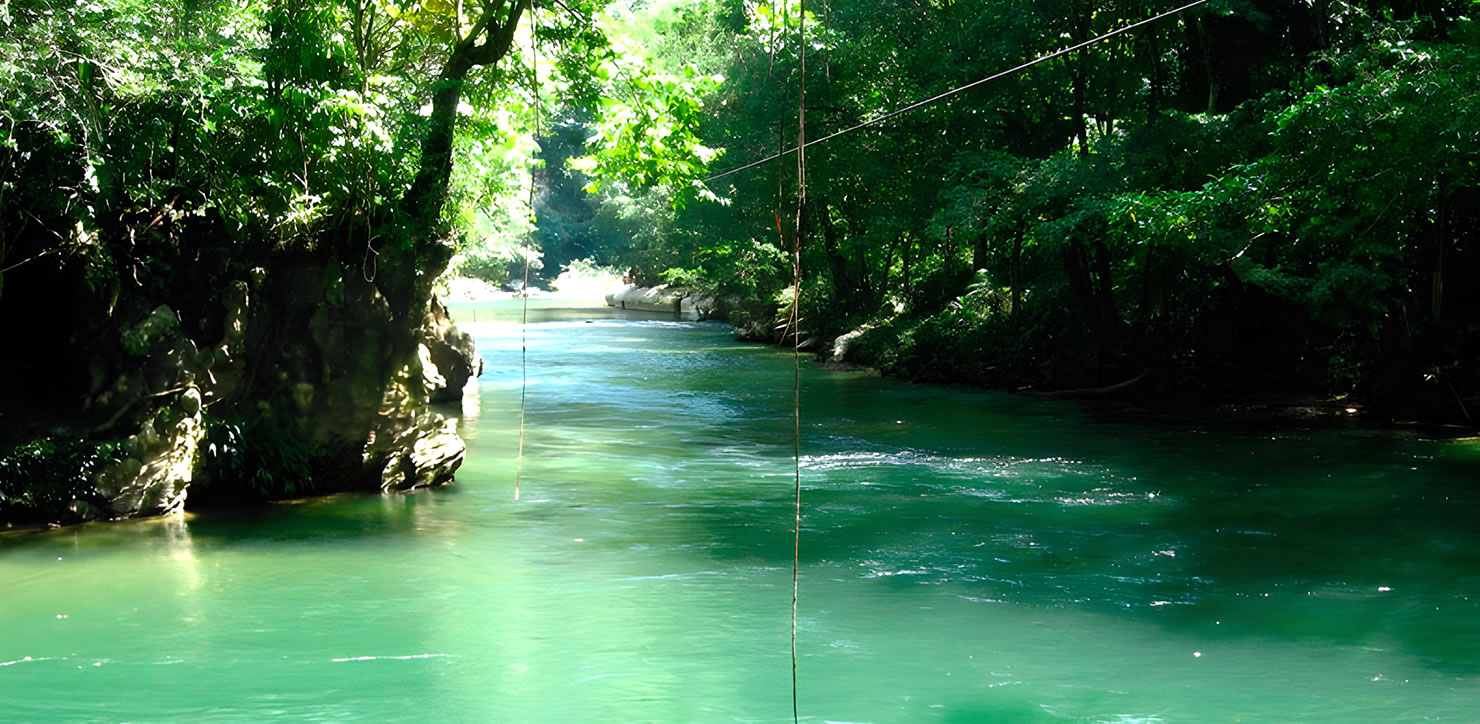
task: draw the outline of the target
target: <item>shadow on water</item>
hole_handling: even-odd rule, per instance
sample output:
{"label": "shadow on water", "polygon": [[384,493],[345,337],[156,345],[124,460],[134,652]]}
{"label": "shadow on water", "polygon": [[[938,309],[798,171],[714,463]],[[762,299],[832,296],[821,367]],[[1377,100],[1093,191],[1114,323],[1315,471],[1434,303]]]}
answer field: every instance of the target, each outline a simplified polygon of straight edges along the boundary
{"label": "shadow on water", "polygon": [[331,548],[362,547],[368,541],[437,533],[427,527],[439,519],[437,510],[454,504],[460,492],[456,485],[441,488],[385,495],[348,493],[289,501],[200,510],[176,517],[93,523],[13,536],[0,542],[4,552],[24,555],[29,551],[48,551],[65,541],[73,550],[106,552],[122,547],[155,547],[167,538],[160,530],[187,529],[193,546],[199,549],[261,548],[283,543]]}

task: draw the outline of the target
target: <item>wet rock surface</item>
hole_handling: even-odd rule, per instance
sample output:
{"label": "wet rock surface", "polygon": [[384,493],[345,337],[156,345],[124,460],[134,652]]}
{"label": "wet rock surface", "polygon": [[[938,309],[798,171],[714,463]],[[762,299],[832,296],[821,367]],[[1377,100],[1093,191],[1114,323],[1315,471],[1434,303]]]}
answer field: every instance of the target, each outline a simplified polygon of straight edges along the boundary
{"label": "wet rock surface", "polygon": [[423,340],[419,353],[431,402],[452,402],[460,400],[469,382],[482,374],[483,362],[477,353],[476,342],[471,335],[458,329],[440,300],[432,298],[423,329]]}
{"label": "wet rock surface", "polygon": [[620,291],[608,294],[605,298],[607,306],[623,309],[654,312],[670,312],[679,315],[682,319],[695,320],[709,319],[715,313],[717,306],[716,299],[712,296],[692,293],[687,289],[665,285],[653,287],[641,287],[633,285]]}
{"label": "wet rock surface", "polygon": [[105,468],[95,479],[95,487],[105,504],[96,510],[80,500],[73,508],[84,519],[102,518],[115,519],[171,513],[182,508],[198,462],[200,443],[204,435],[200,391],[192,387],[177,394],[171,403],[160,408],[124,445],[125,456]]}
{"label": "wet rock surface", "polygon": [[378,287],[355,270],[331,261],[256,270],[216,282],[196,304],[93,304],[70,345],[58,351],[64,358],[83,361],[77,372],[62,364],[51,380],[39,380],[35,364],[26,368],[36,383],[52,386],[8,397],[0,406],[0,471],[9,477],[0,488],[0,523],[54,524],[160,515],[180,510],[191,496],[213,505],[341,491],[396,491],[449,483],[467,453],[453,420],[432,409],[431,403],[456,401],[483,369],[472,337],[456,328],[441,303],[433,300],[418,317],[397,318]]}

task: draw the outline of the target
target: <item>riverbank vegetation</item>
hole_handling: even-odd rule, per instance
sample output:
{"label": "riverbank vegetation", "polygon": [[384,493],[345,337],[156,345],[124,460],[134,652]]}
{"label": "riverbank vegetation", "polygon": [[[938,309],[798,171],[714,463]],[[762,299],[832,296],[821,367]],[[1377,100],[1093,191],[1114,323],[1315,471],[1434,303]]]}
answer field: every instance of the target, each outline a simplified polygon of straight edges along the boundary
{"label": "riverbank vegetation", "polygon": [[[14,0],[0,5],[0,315],[13,353],[0,360],[0,518],[45,506],[75,520],[178,509],[186,493],[226,501],[348,489],[401,489],[448,480],[464,449],[431,403],[477,370],[471,341],[454,330],[432,293],[444,271],[505,285],[529,270],[534,283],[611,266],[640,283],[697,287],[751,337],[767,337],[797,299],[803,338],[825,356],[849,333],[845,358],[911,378],[1044,390],[1124,390],[1188,403],[1278,392],[1363,402],[1385,414],[1466,423],[1480,407],[1477,234],[1480,39],[1473,2],[1217,0],[864,128],[857,124],[1169,9],[1149,3],[1067,0],[1023,6],[998,0],[853,4],[791,0],[570,0],[201,2],[197,0]],[[797,196],[794,156],[719,175],[794,146],[802,84],[810,138],[856,129],[809,149],[798,294],[790,265]]]}
{"label": "riverbank vegetation", "polygon": [[446,481],[462,460],[464,446],[430,402],[451,398],[478,368],[474,349],[432,298],[434,283],[469,237],[529,227],[530,211],[511,202],[521,169],[527,179],[541,105],[579,107],[610,140],[587,155],[638,187],[659,183],[694,162],[697,94],[683,91],[686,81],[617,51],[603,31],[604,2],[564,0],[555,7],[532,7],[528,0],[209,2],[190,0],[17,0],[0,4],[0,316],[10,352],[0,360],[0,521],[31,517],[51,521],[123,517],[178,509],[184,499],[234,501],[353,489],[403,489]]}
{"label": "riverbank vegetation", "polygon": [[[1124,392],[1194,404],[1269,395],[1349,400],[1386,415],[1472,424],[1480,408],[1477,296],[1480,123],[1473,81],[1480,76],[1480,39],[1472,3],[1216,1],[808,149],[802,269],[803,329],[825,354],[836,336],[862,329],[845,356],[908,378],[1047,390],[1100,389],[1135,380]],[[670,12],[658,50],[697,59],[728,80],[708,101],[701,137],[726,152],[718,172],[794,146],[802,48],[805,44],[808,136],[818,138],[1169,9],[1155,4],[1078,0],[1032,5],[976,0],[941,4],[808,2],[804,43],[798,2],[703,2]],[[721,292],[742,324],[768,316],[788,292],[791,216],[795,208],[795,157],[787,157],[709,183],[726,204],[692,204],[671,213],[653,201],[621,258],[651,282],[680,278]]]}

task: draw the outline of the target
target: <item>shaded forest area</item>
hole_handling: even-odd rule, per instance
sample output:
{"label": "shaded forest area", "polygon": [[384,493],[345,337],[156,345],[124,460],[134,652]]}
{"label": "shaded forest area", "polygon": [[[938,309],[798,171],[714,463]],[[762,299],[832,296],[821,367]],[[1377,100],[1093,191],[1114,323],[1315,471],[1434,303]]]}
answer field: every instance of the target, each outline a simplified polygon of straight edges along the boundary
{"label": "shaded forest area", "polygon": [[[1452,0],[1364,3],[1288,0],[1215,0],[1206,5],[809,149],[801,305],[804,335],[827,357],[837,336],[861,329],[844,356],[908,378],[1039,390],[1094,389],[1136,379],[1124,392],[1147,400],[1190,405],[1267,398],[1344,400],[1385,416],[1466,424],[1480,409],[1480,318],[1477,313],[1480,211],[1480,40],[1473,2]],[[807,2],[807,135],[814,139],[1169,9],[1169,4],[1091,0],[840,3]],[[691,204],[665,217],[619,258],[657,281],[704,285],[720,294],[737,324],[765,336],[790,298],[789,239],[779,239],[776,220],[794,213],[795,160],[791,156],[710,184],[730,204]],[[664,38],[728,80],[709,101],[701,137],[727,152],[712,170],[736,167],[795,145],[801,38],[798,3],[715,2],[675,14]]]}

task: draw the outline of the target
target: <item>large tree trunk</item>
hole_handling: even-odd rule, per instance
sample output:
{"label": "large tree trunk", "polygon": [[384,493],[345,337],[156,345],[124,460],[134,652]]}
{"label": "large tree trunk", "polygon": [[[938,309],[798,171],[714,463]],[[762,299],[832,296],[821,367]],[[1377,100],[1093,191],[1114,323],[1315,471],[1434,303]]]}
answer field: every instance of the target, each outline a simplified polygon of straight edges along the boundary
{"label": "large tree trunk", "polygon": [[1093,267],[1096,283],[1095,292],[1096,323],[1102,355],[1108,352],[1110,347],[1114,346],[1115,336],[1118,317],[1113,292],[1113,276],[1109,249],[1102,239],[1096,239],[1092,246],[1093,250]]}
{"label": "large tree trunk", "polygon": [[831,212],[826,202],[816,204],[822,210],[823,218],[818,223],[821,236],[836,299],[841,307],[847,309],[851,308],[858,292],[857,286],[847,269],[847,261],[840,249],[837,229],[831,221]]}
{"label": "large tree trunk", "polygon": [[498,63],[512,47],[515,30],[530,0],[483,0],[481,14],[468,35],[457,43],[440,73],[428,122],[429,129],[423,140],[420,164],[414,182],[402,200],[402,209],[421,230],[433,230],[445,199],[452,168],[452,151],[457,112],[467,75],[473,68]]}
{"label": "large tree trunk", "polygon": [[1210,91],[1206,56],[1207,50],[1204,46],[1200,29],[1200,21],[1195,11],[1186,15],[1182,22],[1182,42],[1178,45],[1174,43],[1178,60],[1176,65],[1179,74],[1176,100],[1178,110],[1193,112],[1204,112],[1207,106],[1206,102]]}
{"label": "large tree trunk", "polygon": [[439,219],[446,200],[453,163],[452,156],[458,109],[468,73],[476,67],[494,64],[504,57],[512,46],[515,30],[530,0],[483,0],[480,14],[469,34],[455,45],[438,78],[426,135],[422,142],[420,162],[414,181],[402,199],[400,208],[404,237],[388,247],[383,258],[386,279],[380,285],[397,319],[409,319],[422,314],[430,297],[431,284],[444,269],[453,251],[441,238]]}
{"label": "large tree trunk", "polygon": [[1227,113],[1255,95],[1253,69],[1266,60],[1274,39],[1271,34],[1249,19],[1241,16],[1221,16],[1208,12],[1197,15],[1196,22],[1202,49],[1202,58],[1208,84],[1207,112],[1211,114]]}
{"label": "large tree trunk", "polygon": [[1314,17],[1319,48],[1324,50],[1330,47],[1330,39],[1329,35],[1330,17],[1329,0],[1315,0]]}
{"label": "large tree trunk", "polygon": [[910,300],[913,294],[913,282],[912,269],[914,244],[911,235],[904,233],[901,237],[902,263],[902,287],[905,299]]}
{"label": "large tree trunk", "polygon": [[[1073,118],[1075,133],[1081,158],[1087,158],[1089,153],[1087,130],[1088,49],[1082,49],[1076,52],[1075,67],[1072,75],[1073,85]],[[1089,37],[1091,13],[1089,3],[1082,0],[1078,0],[1074,6],[1074,16],[1072,20],[1072,38],[1075,44],[1086,42]]]}
{"label": "large tree trunk", "polygon": [[433,99],[427,133],[423,140],[420,164],[414,181],[402,200],[401,208],[418,230],[433,230],[445,199],[452,168],[452,155],[458,106],[460,102],[466,76],[473,66],[466,53],[454,51],[439,77]]}
{"label": "large tree trunk", "polygon": [[1326,19],[1326,0],[1317,0],[1311,6],[1298,2],[1279,5],[1277,9],[1278,15],[1284,18],[1285,31],[1295,55],[1302,60],[1326,47],[1325,27]]}
{"label": "large tree trunk", "polygon": [[1089,245],[1078,239],[1070,238],[1062,249],[1065,271],[1072,294],[1095,344],[1097,360],[1102,364],[1115,345],[1114,334],[1117,315],[1114,308],[1113,285],[1108,250],[1102,241],[1098,240]]}
{"label": "large tree trunk", "polygon": [[1095,325],[1094,296],[1090,273],[1089,251],[1081,241],[1070,238],[1062,248],[1062,258],[1066,277],[1073,297],[1086,323],[1092,330]]}
{"label": "large tree trunk", "polygon": [[1159,38],[1155,26],[1146,29],[1146,43],[1149,66],[1149,82],[1147,106],[1147,126],[1155,126],[1161,109],[1161,100],[1164,93],[1164,85]]}
{"label": "large tree trunk", "polygon": [[1206,113],[1213,114],[1219,112],[1222,102],[1222,95],[1220,79],[1213,53],[1212,41],[1207,26],[1207,19],[1200,15],[1195,18],[1195,23],[1201,51],[1201,59],[1207,87],[1207,96]]}
{"label": "large tree trunk", "polygon": [[1015,320],[1018,318],[1021,305],[1022,292],[1021,285],[1021,261],[1022,249],[1026,228],[1026,221],[1020,220],[1015,230],[1011,262],[1010,276],[1011,294],[1010,316]]}
{"label": "large tree trunk", "polygon": [[[361,258],[363,247],[348,246],[337,270],[287,269],[269,279],[267,309],[291,317],[279,325],[270,316],[255,319],[257,349],[274,349],[262,361],[268,369],[283,369],[305,389],[302,429],[315,443],[314,466],[346,476],[334,487],[361,489],[371,484],[394,490],[446,481],[461,462],[464,447],[445,419],[427,407],[434,377],[448,377],[451,370],[437,369],[419,354],[424,345],[434,350],[446,334],[431,312],[432,285],[453,255],[440,223],[452,170],[457,111],[468,76],[475,68],[496,63],[510,51],[515,30],[529,0],[483,0],[468,35],[455,43],[436,82],[417,174],[402,198],[383,246],[376,251],[371,268]],[[324,293],[314,281],[336,272],[343,282],[341,295]],[[270,329],[309,330],[308,339],[272,341]],[[278,398],[275,407],[284,407],[282,392],[263,391],[259,396]]]}

